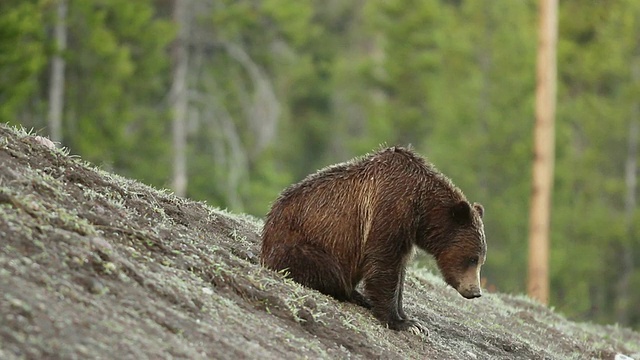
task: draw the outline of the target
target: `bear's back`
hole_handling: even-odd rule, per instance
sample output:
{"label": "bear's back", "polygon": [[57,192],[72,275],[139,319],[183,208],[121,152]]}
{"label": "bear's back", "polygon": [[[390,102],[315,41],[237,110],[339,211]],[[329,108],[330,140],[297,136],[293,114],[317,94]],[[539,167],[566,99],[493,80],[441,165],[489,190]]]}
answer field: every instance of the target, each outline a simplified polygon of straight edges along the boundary
{"label": "bear's back", "polygon": [[416,187],[439,173],[427,162],[423,158],[408,149],[400,147],[389,147],[350,161],[329,166],[309,175],[298,183],[292,185],[282,192],[276,203],[288,198],[303,194],[308,195],[319,191],[324,195],[336,191],[342,191],[357,192],[363,188],[374,188],[380,184],[384,184],[388,187],[409,186]]}

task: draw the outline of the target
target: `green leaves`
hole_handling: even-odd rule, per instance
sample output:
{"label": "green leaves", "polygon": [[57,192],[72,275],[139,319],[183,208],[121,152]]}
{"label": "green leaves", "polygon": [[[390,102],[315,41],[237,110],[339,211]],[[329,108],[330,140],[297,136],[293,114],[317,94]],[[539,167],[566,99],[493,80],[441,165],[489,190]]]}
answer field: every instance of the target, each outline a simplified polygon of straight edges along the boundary
{"label": "green leaves", "polygon": [[0,40],[0,121],[13,121],[17,113],[37,89],[36,77],[46,64],[44,30],[41,25],[43,21],[41,11],[44,1],[20,1],[7,0],[0,3]]}

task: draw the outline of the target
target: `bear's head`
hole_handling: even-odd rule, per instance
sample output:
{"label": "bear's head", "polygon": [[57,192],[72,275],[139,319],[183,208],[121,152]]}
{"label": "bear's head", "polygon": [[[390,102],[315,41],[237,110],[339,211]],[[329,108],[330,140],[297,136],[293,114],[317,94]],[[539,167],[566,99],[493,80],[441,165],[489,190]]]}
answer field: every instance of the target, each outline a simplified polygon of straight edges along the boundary
{"label": "bear's head", "polygon": [[480,281],[480,270],[486,259],[486,243],[482,219],[484,211],[483,206],[477,203],[472,204],[464,200],[452,206],[449,214],[451,223],[444,246],[435,257],[439,268],[446,282],[455,289],[464,297],[470,299],[482,296]]}

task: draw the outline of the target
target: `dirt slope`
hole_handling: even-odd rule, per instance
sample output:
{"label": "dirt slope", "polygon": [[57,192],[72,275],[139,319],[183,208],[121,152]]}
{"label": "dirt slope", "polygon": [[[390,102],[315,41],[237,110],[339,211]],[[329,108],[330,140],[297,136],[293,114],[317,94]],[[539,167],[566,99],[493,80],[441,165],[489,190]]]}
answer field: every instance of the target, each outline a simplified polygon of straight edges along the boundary
{"label": "dirt slope", "polygon": [[431,331],[428,337],[386,330],[363,308],[335,301],[258,266],[260,221],[246,216],[230,214],[198,202],[183,199],[94,168],[47,146],[25,133],[0,124],[0,359],[89,358],[137,359],[177,358],[200,359],[364,358],[405,359],[613,359],[617,352],[640,359],[640,334],[625,329],[574,323],[524,298],[492,293],[473,301],[465,300],[430,272],[414,269],[409,273],[405,299],[406,312],[420,319]]}

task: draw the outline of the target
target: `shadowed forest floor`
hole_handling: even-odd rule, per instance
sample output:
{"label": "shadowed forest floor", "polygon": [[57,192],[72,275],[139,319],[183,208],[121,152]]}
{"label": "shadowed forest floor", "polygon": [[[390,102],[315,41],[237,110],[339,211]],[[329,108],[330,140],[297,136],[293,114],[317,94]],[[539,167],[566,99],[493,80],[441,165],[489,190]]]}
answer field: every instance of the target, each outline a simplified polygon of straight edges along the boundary
{"label": "shadowed forest floor", "polygon": [[45,145],[35,137],[0,124],[0,359],[85,358],[141,359],[160,358],[219,359],[259,358],[470,359],[613,359],[618,352],[640,360],[640,334],[624,328],[572,322],[524,297],[489,293],[481,298],[466,301],[437,276],[425,270],[410,269],[405,286],[405,310],[429,328],[429,337],[386,329],[364,308],[336,301],[258,266],[260,221],[250,216],[231,214],[202,203],[183,199],[101,170]]}

